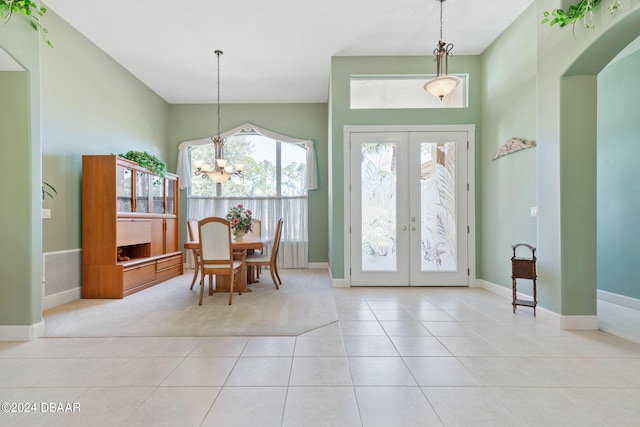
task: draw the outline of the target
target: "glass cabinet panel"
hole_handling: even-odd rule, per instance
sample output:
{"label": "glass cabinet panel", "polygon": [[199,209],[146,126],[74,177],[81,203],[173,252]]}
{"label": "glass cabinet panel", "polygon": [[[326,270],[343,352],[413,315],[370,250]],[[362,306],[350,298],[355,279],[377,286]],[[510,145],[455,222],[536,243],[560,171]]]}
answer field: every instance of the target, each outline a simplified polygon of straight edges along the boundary
{"label": "glass cabinet panel", "polygon": [[116,199],[117,197],[116,206],[118,212],[131,212],[133,204],[132,201],[132,170],[122,166],[117,166],[116,173]]}
{"label": "glass cabinet panel", "polygon": [[166,179],[166,213],[171,214],[175,214],[176,212],[175,201],[176,181],[170,179]]}
{"label": "glass cabinet panel", "polygon": [[160,214],[164,213],[164,191],[165,181],[162,177],[153,175],[151,178],[152,185],[153,207],[153,213],[157,213]]}
{"label": "glass cabinet panel", "polygon": [[149,174],[141,171],[136,171],[136,212],[149,213],[149,198],[150,194],[149,189]]}

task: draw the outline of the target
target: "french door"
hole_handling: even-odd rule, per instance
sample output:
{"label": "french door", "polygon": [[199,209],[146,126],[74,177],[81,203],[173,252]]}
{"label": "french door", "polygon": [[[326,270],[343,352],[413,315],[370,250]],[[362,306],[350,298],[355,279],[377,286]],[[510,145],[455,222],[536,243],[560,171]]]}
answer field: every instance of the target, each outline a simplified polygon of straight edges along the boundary
{"label": "french door", "polygon": [[469,277],[468,174],[468,144],[470,131],[451,131],[349,132],[350,224],[349,243],[350,281],[352,286],[467,286]]}

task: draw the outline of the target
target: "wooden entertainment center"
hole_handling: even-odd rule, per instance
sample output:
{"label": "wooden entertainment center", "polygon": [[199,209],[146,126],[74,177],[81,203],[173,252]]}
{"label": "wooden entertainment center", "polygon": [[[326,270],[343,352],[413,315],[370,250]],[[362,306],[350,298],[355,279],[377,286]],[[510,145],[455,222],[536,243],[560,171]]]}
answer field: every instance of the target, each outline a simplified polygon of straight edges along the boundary
{"label": "wooden entertainment center", "polygon": [[83,159],[82,176],[82,298],[102,298],[107,299],[120,298],[154,285],[183,273],[183,255],[179,248],[179,195],[178,176],[171,174],[159,176],[133,162],[114,155],[84,155]]}

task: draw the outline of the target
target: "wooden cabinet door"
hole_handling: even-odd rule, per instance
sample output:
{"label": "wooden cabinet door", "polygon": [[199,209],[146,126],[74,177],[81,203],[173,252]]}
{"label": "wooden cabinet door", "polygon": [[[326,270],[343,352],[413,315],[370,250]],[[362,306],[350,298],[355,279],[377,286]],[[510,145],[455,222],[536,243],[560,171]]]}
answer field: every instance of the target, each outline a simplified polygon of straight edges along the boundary
{"label": "wooden cabinet door", "polygon": [[178,223],[177,219],[173,218],[169,218],[165,220],[165,253],[178,251]]}
{"label": "wooden cabinet door", "polygon": [[151,256],[161,255],[165,253],[164,246],[164,219],[160,218],[152,218],[151,221]]}

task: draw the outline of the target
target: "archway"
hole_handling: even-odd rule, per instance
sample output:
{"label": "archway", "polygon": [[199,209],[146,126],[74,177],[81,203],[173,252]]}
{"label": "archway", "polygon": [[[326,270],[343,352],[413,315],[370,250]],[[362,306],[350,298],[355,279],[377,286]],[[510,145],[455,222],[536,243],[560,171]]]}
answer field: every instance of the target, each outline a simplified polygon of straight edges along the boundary
{"label": "archway", "polygon": [[640,10],[636,9],[621,19],[589,45],[570,65],[560,79],[559,131],[560,141],[560,216],[562,247],[562,269],[561,314],[580,315],[597,312],[597,194],[597,76],[618,53],[640,34]]}

